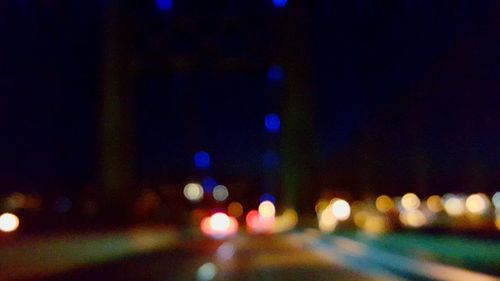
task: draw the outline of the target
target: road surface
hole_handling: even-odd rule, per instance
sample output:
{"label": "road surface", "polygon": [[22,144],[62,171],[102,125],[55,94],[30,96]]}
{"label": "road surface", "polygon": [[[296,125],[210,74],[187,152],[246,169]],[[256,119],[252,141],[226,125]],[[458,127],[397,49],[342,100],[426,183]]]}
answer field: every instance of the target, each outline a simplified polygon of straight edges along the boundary
{"label": "road surface", "polygon": [[[242,233],[230,239],[222,240],[213,240],[201,236],[162,230],[156,230],[152,232],[135,230],[131,232],[80,237],[75,237],[62,241],[43,242],[43,246],[29,245],[34,248],[29,253],[27,246],[18,256],[28,257],[27,261],[5,258],[0,260],[2,280],[84,281],[105,280],[121,281],[210,280],[409,280],[448,280],[459,281],[464,280],[487,281],[500,280],[493,272],[481,273],[472,269],[465,269],[455,265],[441,263],[435,257],[427,259],[420,256],[407,255],[371,245],[355,239],[334,235],[321,235],[314,230],[300,231],[284,234],[253,236]],[[11,250],[11,254],[15,254],[15,250]]]}

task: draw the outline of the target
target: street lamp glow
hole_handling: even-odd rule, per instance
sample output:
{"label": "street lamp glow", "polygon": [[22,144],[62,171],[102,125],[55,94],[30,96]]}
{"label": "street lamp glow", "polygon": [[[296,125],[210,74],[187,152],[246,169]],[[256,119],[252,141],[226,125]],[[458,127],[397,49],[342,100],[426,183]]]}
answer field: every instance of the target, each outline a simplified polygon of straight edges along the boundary
{"label": "street lamp glow", "polygon": [[450,196],[445,196],[444,201],[444,207],[446,212],[449,216],[456,217],[463,215],[465,212],[465,203],[462,197],[457,196],[453,195],[448,195]]}
{"label": "street lamp glow", "polygon": [[403,211],[400,215],[400,221],[405,225],[413,228],[417,228],[423,226],[427,223],[427,219],[423,213],[419,210],[415,209],[416,210],[407,211]]}
{"label": "street lamp glow", "polygon": [[319,215],[318,222],[318,226],[321,232],[328,233],[333,232],[335,229],[338,223],[338,221],[332,210],[332,205],[329,205],[327,208],[322,211]]}
{"label": "street lamp glow", "polygon": [[188,183],[184,188],[183,193],[186,198],[190,201],[195,202],[200,201],[203,197],[203,193],[204,193],[203,189],[201,185],[196,183]]}
{"label": "street lamp glow", "polygon": [[385,195],[380,195],[382,196],[377,197],[375,204],[377,210],[383,213],[389,212],[390,210],[394,208],[394,202],[389,196]]}
{"label": "street lamp glow", "polygon": [[228,189],[223,185],[217,185],[214,189],[212,193],[213,197],[216,201],[224,201],[228,198],[229,194]]}
{"label": "street lamp glow", "polygon": [[465,205],[468,211],[473,214],[482,214],[486,212],[489,206],[489,202],[487,196],[481,193],[477,193],[469,196],[466,200]]}
{"label": "street lamp glow", "polygon": [[426,201],[426,203],[427,209],[434,213],[437,213],[443,210],[442,200],[440,196],[438,195],[433,195],[429,197],[428,197]]}
{"label": "street lamp glow", "polygon": [[5,213],[0,216],[0,231],[5,232],[12,232],[16,230],[19,226],[19,220],[17,216],[11,213]]}
{"label": "street lamp glow", "polygon": [[338,220],[343,221],[348,219],[350,215],[351,211],[351,210],[350,206],[348,202],[342,199],[336,199],[331,206],[331,209],[333,214]]}
{"label": "street lamp glow", "polygon": [[496,192],[492,197],[492,201],[495,207],[495,208],[500,209],[500,191],[498,192]]}
{"label": "street lamp glow", "polygon": [[260,216],[265,218],[268,217],[274,217],[275,215],[275,208],[274,204],[270,201],[264,201],[259,205],[258,210]]}
{"label": "street lamp glow", "polygon": [[401,204],[404,209],[408,211],[417,209],[420,205],[420,200],[416,194],[412,193],[406,193],[401,199]]}

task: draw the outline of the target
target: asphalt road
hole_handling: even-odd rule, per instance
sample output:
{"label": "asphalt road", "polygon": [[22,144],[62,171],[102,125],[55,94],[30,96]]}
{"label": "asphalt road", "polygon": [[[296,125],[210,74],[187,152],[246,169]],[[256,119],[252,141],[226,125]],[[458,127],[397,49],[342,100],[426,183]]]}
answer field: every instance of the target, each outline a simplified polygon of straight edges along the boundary
{"label": "asphalt road", "polygon": [[[60,265],[69,260],[73,260],[73,265],[58,270],[54,267],[51,274],[41,275],[21,279],[15,278],[9,280],[80,281],[111,280],[115,281],[182,280],[347,280],[412,280],[487,281],[500,280],[491,273],[487,274],[449,264],[440,263],[439,259],[427,259],[421,256],[406,255],[387,249],[371,245],[358,240],[336,235],[326,236],[312,230],[282,234],[255,236],[244,234],[225,240],[213,240],[197,235],[162,231],[156,232],[136,231],[126,234],[110,234],[104,239],[97,236],[82,244],[82,237],[71,241],[53,243],[47,246],[46,252],[23,253],[25,257],[40,255],[24,265],[27,269],[32,265],[32,272],[40,271],[41,266],[53,264]],[[119,250],[123,255],[109,256],[110,252]],[[51,257],[45,264],[40,259]],[[109,247],[111,241],[115,244],[115,248]],[[54,252],[56,243],[60,249]]]}
{"label": "asphalt road", "polygon": [[68,280],[83,281],[108,280],[119,281],[156,280],[160,281],[171,280],[352,280],[388,280],[386,279],[369,277],[337,265],[308,249],[293,237],[288,235],[256,236],[241,235],[232,239],[224,241],[216,241],[208,239],[202,239],[186,240],[171,248],[161,251],[122,259],[101,265],[88,267],[57,276],[43,279],[47,281],[64,281]]}

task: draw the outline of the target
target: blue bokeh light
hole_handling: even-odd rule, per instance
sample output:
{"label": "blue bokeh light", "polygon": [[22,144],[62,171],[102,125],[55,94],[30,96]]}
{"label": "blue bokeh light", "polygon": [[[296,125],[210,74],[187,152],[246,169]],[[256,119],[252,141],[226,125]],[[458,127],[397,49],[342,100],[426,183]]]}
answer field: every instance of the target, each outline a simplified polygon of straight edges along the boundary
{"label": "blue bokeh light", "polygon": [[280,8],[284,7],[287,4],[287,0],[273,0],[273,3],[275,7]]}
{"label": "blue bokeh light", "polygon": [[266,201],[270,201],[274,204],[276,204],[276,200],[274,196],[272,194],[268,193],[265,193],[261,195],[259,201],[261,202]]}
{"label": "blue bokeh light", "polygon": [[284,76],[285,76],[283,68],[280,66],[275,65],[270,67],[269,67],[267,75],[268,76],[268,80],[272,82],[280,82],[284,80]]}
{"label": "blue bokeh light", "polygon": [[277,168],[279,165],[279,159],[278,155],[275,151],[269,150],[270,151],[266,151],[263,155],[263,167],[268,170],[272,170]]}
{"label": "blue bokeh light", "polygon": [[200,169],[208,168],[210,165],[210,157],[208,153],[204,151],[199,151],[195,153],[194,158],[194,163],[197,168],[202,168]]}
{"label": "blue bokeh light", "polygon": [[280,124],[280,119],[278,115],[274,113],[270,113],[265,116],[265,121],[264,121],[267,131],[272,132],[277,132],[280,130],[281,122]]}
{"label": "blue bokeh light", "polygon": [[208,194],[208,193],[211,194],[214,188],[217,184],[217,182],[212,178],[213,177],[207,176],[202,179],[201,184],[204,190],[204,192]]}
{"label": "blue bokeh light", "polygon": [[172,9],[173,5],[173,0],[156,0],[156,4],[158,8],[159,9],[163,11],[168,11]]}

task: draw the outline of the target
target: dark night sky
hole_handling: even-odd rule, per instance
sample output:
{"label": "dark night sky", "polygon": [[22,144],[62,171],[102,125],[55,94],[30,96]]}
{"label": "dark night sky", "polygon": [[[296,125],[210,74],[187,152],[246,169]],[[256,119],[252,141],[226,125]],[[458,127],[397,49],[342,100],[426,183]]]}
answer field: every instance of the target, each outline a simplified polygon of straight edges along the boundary
{"label": "dark night sky", "polygon": [[[495,1],[358,1],[318,1],[311,14],[311,40],[312,98],[316,123],[317,162],[322,170],[335,170],[325,181],[348,185],[393,186],[386,191],[396,190],[398,185],[421,186],[435,180],[442,190],[449,190],[463,182],[469,187],[479,182],[481,187],[493,190],[499,183],[500,132],[499,119],[500,36],[499,7]],[[265,1],[241,1],[241,8],[232,1],[217,1],[216,7],[196,6],[196,1],[186,1],[166,14],[159,13],[151,0],[134,14],[142,20],[140,28],[147,30],[136,45],[153,60],[164,35],[174,42],[164,53],[195,54],[198,64],[190,70],[167,75],[152,70],[141,74],[137,87],[138,163],[140,174],[145,178],[192,169],[192,154],[199,149],[210,151],[215,173],[260,174],[261,154],[274,142],[264,131],[263,116],[269,112],[280,112],[281,86],[267,82],[266,68],[274,62],[271,55],[280,49],[269,45],[280,39],[274,15],[279,13]],[[94,182],[96,171],[98,108],[103,49],[102,34],[104,6],[97,1],[21,1],[7,0],[0,3],[0,184],[4,191],[16,189],[38,189],[72,185],[80,187]],[[239,57],[255,63],[249,69],[232,73],[213,71],[218,58]],[[175,15],[186,18],[188,33],[178,32],[174,28],[161,31]],[[221,24],[221,17],[244,18],[241,30],[229,30]]]}

